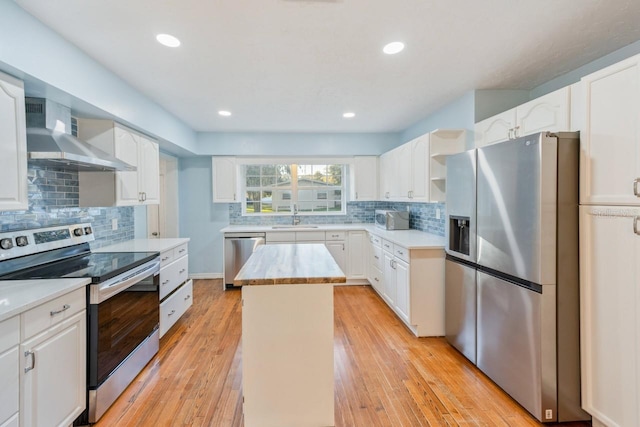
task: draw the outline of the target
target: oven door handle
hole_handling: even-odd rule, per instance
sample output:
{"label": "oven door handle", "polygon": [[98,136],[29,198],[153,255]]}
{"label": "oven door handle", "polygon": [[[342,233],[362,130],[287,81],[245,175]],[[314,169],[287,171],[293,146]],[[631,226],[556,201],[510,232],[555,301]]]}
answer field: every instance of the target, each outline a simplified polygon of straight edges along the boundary
{"label": "oven door handle", "polygon": [[159,274],[160,261],[157,258],[155,259],[124,273],[96,286],[91,286],[90,297],[90,304],[98,304],[125,290],[149,276]]}

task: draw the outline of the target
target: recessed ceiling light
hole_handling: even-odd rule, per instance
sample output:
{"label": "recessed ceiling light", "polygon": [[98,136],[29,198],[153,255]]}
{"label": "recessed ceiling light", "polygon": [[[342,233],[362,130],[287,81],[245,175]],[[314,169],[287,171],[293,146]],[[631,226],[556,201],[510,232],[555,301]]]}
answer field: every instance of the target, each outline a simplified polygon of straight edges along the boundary
{"label": "recessed ceiling light", "polygon": [[404,49],[404,43],[400,42],[391,42],[384,46],[383,51],[384,53],[389,54],[394,54],[398,53]]}
{"label": "recessed ceiling light", "polygon": [[168,47],[177,47],[181,44],[180,40],[173,36],[168,34],[158,34],[156,37],[157,41],[162,44]]}
{"label": "recessed ceiling light", "polygon": [[351,118],[355,117],[355,113],[353,112],[345,112],[343,115],[344,118]]}
{"label": "recessed ceiling light", "polygon": [[221,110],[217,113],[221,116],[226,117],[231,116],[232,113],[230,111],[222,110]]}

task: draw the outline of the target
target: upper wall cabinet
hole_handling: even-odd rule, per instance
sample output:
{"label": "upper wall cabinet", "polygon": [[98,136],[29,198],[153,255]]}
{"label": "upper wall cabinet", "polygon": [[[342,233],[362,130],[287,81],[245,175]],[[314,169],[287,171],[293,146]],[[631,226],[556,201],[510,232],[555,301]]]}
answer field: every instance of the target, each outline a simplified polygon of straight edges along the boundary
{"label": "upper wall cabinet", "polygon": [[237,198],[237,177],[236,158],[231,156],[224,156],[220,157],[212,157],[213,201],[215,203],[233,203],[239,201]]}
{"label": "upper wall cabinet", "polygon": [[136,167],[137,171],[97,172],[79,172],[79,206],[128,206],[154,204],[159,204],[159,146],[147,137],[110,120],[78,119],[78,134],[79,138],[115,157]]}
{"label": "upper wall cabinet", "polygon": [[353,172],[351,175],[351,195],[350,200],[355,201],[370,201],[377,200],[378,192],[378,166],[379,160],[377,156],[355,156],[353,164]]}
{"label": "upper wall cabinet", "polygon": [[571,116],[570,112],[571,102],[571,91],[569,86],[530,101],[517,107],[476,123],[475,128],[475,147],[480,147],[496,143],[542,131],[566,131],[571,130]]}
{"label": "upper wall cabinet", "polygon": [[27,186],[27,163],[25,107],[23,82],[7,75],[0,73],[0,183],[0,211],[9,210],[24,210],[28,209]]}
{"label": "upper wall cabinet", "polygon": [[433,203],[438,202],[444,202],[446,194],[446,157],[451,154],[459,153],[465,150],[466,142],[466,131],[458,129],[448,130],[436,130],[430,133],[429,156],[429,201]]}
{"label": "upper wall cabinet", "polygon": [[638,55],[582,78],[586,116],[584,128],[581,134],[581,204],[592,204],[640,205],[640,55]]}
{"label": "upper wall cabinet", "polygon": [[428,163],[429,141],[429,134],[425,134],[410,141],[380,156],[380,198],[384,200],[397,201],[428,201],[428,187],[427,183],[429,162]]}

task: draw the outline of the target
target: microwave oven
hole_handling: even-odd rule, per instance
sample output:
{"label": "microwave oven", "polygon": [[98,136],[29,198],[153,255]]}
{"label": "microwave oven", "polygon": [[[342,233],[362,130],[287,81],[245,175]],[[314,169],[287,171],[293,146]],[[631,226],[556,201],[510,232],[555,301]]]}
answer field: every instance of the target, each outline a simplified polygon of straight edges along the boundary
{"label": "microwave oven", "polygon": [[409,229],[409,217],[410,213],[407,211],[383,210],[375,210],[375,225],[380,228],[388,230],[405,230]]}

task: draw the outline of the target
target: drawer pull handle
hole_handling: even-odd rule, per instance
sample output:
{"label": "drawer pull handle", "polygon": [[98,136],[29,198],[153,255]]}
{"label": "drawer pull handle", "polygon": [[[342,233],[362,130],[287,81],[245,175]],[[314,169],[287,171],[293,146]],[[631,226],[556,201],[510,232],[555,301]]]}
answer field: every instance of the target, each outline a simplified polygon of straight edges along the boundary
{"label": "drawer pull handle", "polygon": [[181,253],[185,252],[185,249],[181,249],[177,252]]}
{"label": "drawer pull handle", "polygon": [[185,301],[191,298],[191,295],[187,295],[184,299]]}
{"label": "drawer pull handle", "polygon": [[162,285],[165,285],[169,283],[170,281],[171,280],[166,280],[162,282]]}
{"label": "drawer pull handle", "polygon": [[169,259],[169,257],[163,257],[162,256],[161,261],[165,261]]}
{"label": "drawer pull handle", "polygon": [[54,316],[63,312],[67,310],[71,307],[69,304],[64,304],[61,310],[50,311],[50,316]]}
{"label": "drawer pull handle", "polygon": [[172,310],[169,314],[168,312],[168,316],[170,316],[174,314],[175,312],[175,310]]}
{"label": "drawer pull handle", "polygon": [[374,257],[375,259],[379,259],[379,258],[376,254]]}
{"label": "drawer pull handle", "polygon": [[185,272],[186,270],[185,269],[181,269],[179,272],[179,274],[181,274]]}
{"label": "drawer pull handle", "polygon": [[36,363],[36,359],[35,352],[31,351],[25,351],[24,354],[25,358],[31,356],[31,366],[25,367],[24,370],[25,373],[29,372],[31,370],[35,369]]}
{"label": "drawer pull handle", "polygon": [[401,255],[404,255],[404,252],[403,251],[399,251],[397,252]]}
{"label": "drawer pull handle", "polygon": [[379,282],[379,280],[377,277],[373,279],[376,280],[374,281]]}

